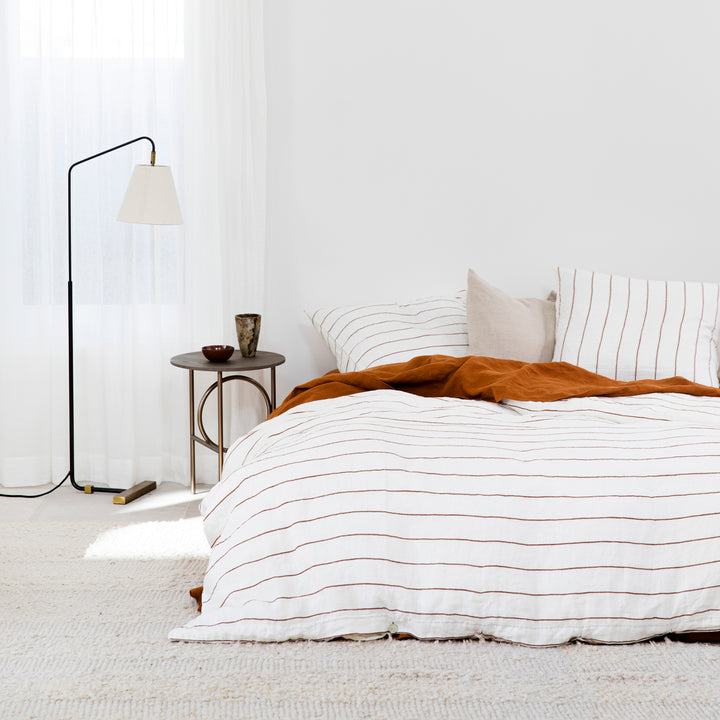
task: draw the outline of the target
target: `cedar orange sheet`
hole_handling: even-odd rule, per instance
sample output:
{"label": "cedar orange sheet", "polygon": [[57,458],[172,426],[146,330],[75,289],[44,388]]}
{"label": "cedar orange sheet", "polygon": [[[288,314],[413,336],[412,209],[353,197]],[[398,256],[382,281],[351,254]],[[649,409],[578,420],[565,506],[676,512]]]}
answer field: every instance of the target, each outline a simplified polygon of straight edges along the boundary
{"label": "cedar orange sheet", "polygon": [[497,402],[503,400],[544,401],[593,396],[617,397],[654,393],[681,393],[698,396],[720,397],[720,389],[697,384],[680,377],[655,380],[617,381],[564,362],[532,363],[478,356],[470,356],[459,358],[439,355],[417,357],[408,362],[385,365],[358,372],[341,373],[334,371],[296,387],[270,417],[279,415],[291,408],[310,401],[339,397],[372,390],[393,389],[425,397],[449,397]]}

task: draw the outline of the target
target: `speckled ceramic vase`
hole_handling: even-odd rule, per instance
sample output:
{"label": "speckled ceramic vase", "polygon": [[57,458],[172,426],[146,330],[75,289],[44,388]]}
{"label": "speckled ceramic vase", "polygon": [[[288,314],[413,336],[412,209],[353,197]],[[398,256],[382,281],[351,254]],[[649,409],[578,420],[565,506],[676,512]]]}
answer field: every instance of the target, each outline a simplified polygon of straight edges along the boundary
{"label": "speckled ceramic vase", "polygon": [[238,342],[240,351],[243,357],[254,357],[256,353],[259,338],[261,322],[261,315],[249,313],[235,315],[235,320]]}

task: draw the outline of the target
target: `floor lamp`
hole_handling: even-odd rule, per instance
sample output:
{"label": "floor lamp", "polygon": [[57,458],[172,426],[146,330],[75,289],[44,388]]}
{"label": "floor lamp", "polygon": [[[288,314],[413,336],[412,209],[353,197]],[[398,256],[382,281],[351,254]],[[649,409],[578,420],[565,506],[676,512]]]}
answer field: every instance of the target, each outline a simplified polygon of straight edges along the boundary
{"label": "floor lamp", "polygon": [[127,489],[94,486],[90,485],[80,486],[75,479],[74,374],[72,261],[72,172],[77,166],[140,141],[148,141],[151,145],[151,165],[137,165],[134,170],[117,219],[124,222],[160,225],[182,224],[182,217],[170,167],[155,165],[155,143],[150,137],[141,136],[73,163],[68,170],[67,196],[68,200],[68,225],[67,240],[68,262],[67,300],[68,314],[68,362],[69,384],[69,470],[66,476],[74,488],[86,493],[101,492],[117,494],[113,499],[114,504],[125,504],[154,489],[157,484],[153,481],[145,481]]}

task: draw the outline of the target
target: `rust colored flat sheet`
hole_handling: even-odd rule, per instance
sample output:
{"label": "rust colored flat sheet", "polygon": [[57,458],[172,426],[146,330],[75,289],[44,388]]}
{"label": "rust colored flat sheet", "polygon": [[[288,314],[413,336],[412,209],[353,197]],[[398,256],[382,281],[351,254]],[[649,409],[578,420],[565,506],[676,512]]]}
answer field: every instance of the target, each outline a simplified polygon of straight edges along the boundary
{"label": "rust colored flat sheet", "polygon": [[551,401],[575,397],[603,396],[616,397],[661,392],[674,392],[700,396],[720,396],[720,389],[697,384],[680,377],[655,380],[617,381],[564,362],[533,363],[477,356],[458,358],[439,355],[417,357],[407,362],[380,366],[359,372],[341,373],[335,371],[297,386],[271,416],[278,415],[297,405],[316,400],[338,397],[372,390],[393,389],[426,397],[450,397],[498,402],[505,399],[529,401]]}

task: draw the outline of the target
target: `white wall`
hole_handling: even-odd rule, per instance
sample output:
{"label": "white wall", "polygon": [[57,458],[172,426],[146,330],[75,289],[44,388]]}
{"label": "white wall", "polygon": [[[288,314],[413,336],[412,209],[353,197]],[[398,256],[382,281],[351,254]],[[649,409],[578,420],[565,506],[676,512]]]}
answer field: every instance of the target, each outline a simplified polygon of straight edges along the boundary
{"label": "white wall", "polygon": [[469,265],[497,286],[517,295],[542,295],[553,286],[553,266],[559,264],[654,278],[716,280],[720,278],[720,4],[715,0],[602,0],[267,0],[266,15],[269,136],[267,300],[261,347],[285,353],[289,361],[278,374],[281,396],[296,384],[333,368],[333,361],[302,311],[320,305],[418,297],[463,288]]}

